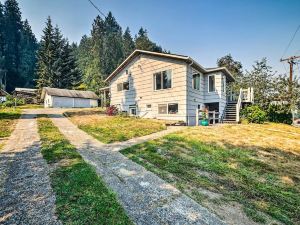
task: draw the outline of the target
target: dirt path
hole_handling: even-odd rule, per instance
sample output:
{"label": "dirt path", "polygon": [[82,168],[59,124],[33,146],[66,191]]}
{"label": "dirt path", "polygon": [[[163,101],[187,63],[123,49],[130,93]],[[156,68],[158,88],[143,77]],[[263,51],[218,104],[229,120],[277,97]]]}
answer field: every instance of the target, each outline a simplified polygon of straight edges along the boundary
{"label": "dirt path", "polygon": [[[61,115],[61,111],[49,110],[41,110],[40,113],[48,113],[54,123],[70,142],[75,146],[86,161],[95,166],[97,172],[104,180],[112,190],[116,192],[120,202],[131,219],[137,224],[149,224],[153,225],[158,224],[207,224],[220,225],[224,223],[214,215],[178,190],[141,166],[133,162],[117,151],[113,151],[109,146],[101,143],[78,128],[67,119]],[[118,150],[122,148],[119,143]],[[128,147],[128,142],[125,146]]]}
{"label": "dirt path", "polygon": [[47,164],[44,160],[40,152],[40,147],[39,138],[36,120],[33,111],[28,110],[20,118],[13,133],[0,153],[0,224],[60,224],[55,215],[55,198],[50,185],[49,172]]}

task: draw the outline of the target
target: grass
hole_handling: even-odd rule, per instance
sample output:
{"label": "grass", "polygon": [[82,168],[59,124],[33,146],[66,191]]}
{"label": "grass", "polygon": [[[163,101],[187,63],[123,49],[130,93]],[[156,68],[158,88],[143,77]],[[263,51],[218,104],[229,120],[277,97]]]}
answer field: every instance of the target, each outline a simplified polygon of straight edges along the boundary
{"label": "grass", "polygon": [[67,112],[66,114],[72,122],[78,126],[81,129],[94,137],[100,141],[104,143],[111,143],[121,141],[125,141],[133,138],[147,135],[166,129],[166,127],[163,122],[155,120],[147,119],[142,119],[131,117],[112,116],[108,116],[96,114],[86,114],[73,112],[72,114]]}
{"label": "grass", "polygon": [[16,120],[20,117],[21,113],[19,109],[14,110],[13,108],[3,108],[5,109],[0,109],[0,139],[3,138],[9,137],[12,132],[13,131]]}
{"label": "grass", "polygon": [[[160,139],[137,145],[122,151],[122,153],[174,185],[179,189],[197,201],[209,206],[218,213],[218,208],[221,204],[225,204],[237,202],[241,205],[246,215],[253,220],[260,223],[267,223],[270,219],[287,224],[300,224],[300,169],[299,140],[300,130],[286,125],[269,124],[265,125],[249,125],[227,126],[208,128],[192,128],[173,134],[168,135]],[[216,199],[211,199],[209,193],[216,193],[222,197]]]}
{"label": "grass", "polygon": [[17,108],[22,109],[37,109],[44,108],[44,106],[43,105],[33,104],[27,104],[23,105],[17,106]]}
{"label": "grass", "polygon": [[60,220],[65,224],[132,224],[128,217],[121,206],[118,202],[115,194],[107,188],[105,184],[97,174],[94,168],[85,162],[75,148],[65,138],[53,124],[50,119],[43,116],[38,117],[38,125],[42,143],[42,152],[43,156],[46,160],[54,169],[51,175],[52,188],[56,194],[56,211]]}

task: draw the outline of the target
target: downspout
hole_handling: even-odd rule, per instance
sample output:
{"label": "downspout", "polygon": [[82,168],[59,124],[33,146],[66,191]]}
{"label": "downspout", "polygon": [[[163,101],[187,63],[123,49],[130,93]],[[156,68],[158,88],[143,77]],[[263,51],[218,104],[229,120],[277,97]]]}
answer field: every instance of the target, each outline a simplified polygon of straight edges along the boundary
{"label": "downspout", "polygon": [[[188,84],[188,80],[186,81],[187,87],[187,107],[186,111],[187,113],[186,118],[187,122],[187,126],[189,126],[189,93]],[[189,65],[189,69],[190,67],[192,71],[192,68],[191,68],[194,63],[194,61],[189,57],[187,58],[191,60],[191,63]],[[187,80],[188,78],[188,72],[190,71],[187,71]],[[197,120],[196,123],[197,125]]]}

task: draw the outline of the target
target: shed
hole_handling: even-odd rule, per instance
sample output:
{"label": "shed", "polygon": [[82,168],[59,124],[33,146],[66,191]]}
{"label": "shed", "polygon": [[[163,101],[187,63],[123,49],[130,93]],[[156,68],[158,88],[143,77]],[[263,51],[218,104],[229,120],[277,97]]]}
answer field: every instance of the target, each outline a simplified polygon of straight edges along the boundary
{"label": "shed", "polygon": [[82,91],[63,89],[45,87],[44,89],[43,87],[41,98],[44,102],[44,107],[47,108],[52,108],[50,107],[57,108],[88,108],[97,107],[98,105],[98,97],[94,92],[90,91]]}
{"label": "shed", "polygon": [[7,101],[6,100],[6,96],[9,94],[7,92],[2,89],[0,89],[0,103]]}
{"label": "shed", "polygon": [[13,90],[13,95],[15,98],[24,99],[27,104],[36,104],[37,102],[37,95],[38,91],[37,89],[27,88],[15,88],[14,92]]}

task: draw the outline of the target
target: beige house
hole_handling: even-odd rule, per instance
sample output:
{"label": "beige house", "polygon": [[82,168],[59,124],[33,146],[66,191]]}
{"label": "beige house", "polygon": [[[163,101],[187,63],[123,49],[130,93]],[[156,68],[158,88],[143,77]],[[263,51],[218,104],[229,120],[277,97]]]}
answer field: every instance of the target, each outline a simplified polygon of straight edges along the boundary
{"label": "beige house", "polygon": [[209,110],[218,112],[219,120],[225,113],[225,109],[227,104],[226,87],[229,82],[234,82],[234,78],[225,67],[215,68],[205,68],[190,57],[181,55],[159,53],[139,50],[135,50],[106,80],[109,84],[109,88],[103,89],[110,92],[110,104],[116,106],[122,111],[126,111],[130,114],[145,118],[153,118],[167,120],[182,121],[189,125],[196,125],[197,109],[209,108]]}

